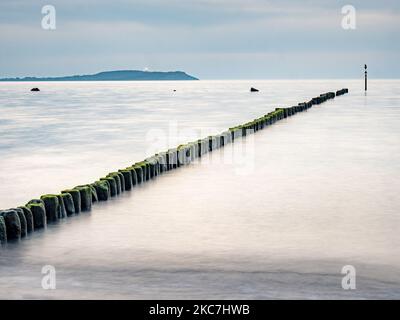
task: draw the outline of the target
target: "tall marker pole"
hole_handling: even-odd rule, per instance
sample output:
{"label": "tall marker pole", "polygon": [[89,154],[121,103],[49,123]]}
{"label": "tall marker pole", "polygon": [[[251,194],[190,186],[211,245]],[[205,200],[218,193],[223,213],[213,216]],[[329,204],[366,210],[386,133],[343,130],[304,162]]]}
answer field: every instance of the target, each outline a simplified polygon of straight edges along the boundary
{"label": "tall marker pole", "polygon": [[365,69],[365,91],[367,91],[367,67],[366,63],[364,67]]}

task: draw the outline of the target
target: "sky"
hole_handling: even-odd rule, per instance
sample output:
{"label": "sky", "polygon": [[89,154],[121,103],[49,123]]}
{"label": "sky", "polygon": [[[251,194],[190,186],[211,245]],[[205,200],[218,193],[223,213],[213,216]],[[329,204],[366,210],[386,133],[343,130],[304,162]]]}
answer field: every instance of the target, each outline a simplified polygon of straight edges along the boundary
{"label": "sky", "polygon": [[[201,79],[296,79],[319,78],[357,78],[363,76],[363,65],[367,62],[370,78],[400,78],[400,0],[349,0],[345,1],[309,0],[298,1],[290,0],[79,0],[0,0],[0,78],[30,76],[55,76],[96,73],[101,71],[129,69],[157,71],[182,70]],[[56,11],[56,30],[42,29],[42,8],[46,5],[53,5]],[[355,9],[355,29],[345,29],[341,26],[344,15],[341,8],[346,5],[352,5]]]}

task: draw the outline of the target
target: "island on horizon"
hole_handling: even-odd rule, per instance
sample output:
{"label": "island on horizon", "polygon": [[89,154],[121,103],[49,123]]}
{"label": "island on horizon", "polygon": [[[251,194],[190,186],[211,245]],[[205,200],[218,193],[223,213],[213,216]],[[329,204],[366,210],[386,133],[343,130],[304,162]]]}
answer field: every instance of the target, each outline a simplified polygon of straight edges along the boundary
{"label": "island on horizon", "polygon": [[31,82],[40,81],[153,81],[162,81],[167,80],[171,81],[184,80],[200,80],[182,71],[170,71],[166,72],[156,71],[123,70],[118,70],[116,71],[106,71],[88,75],[75,75],[71,76],[49,77],[28,77],[18,78],[20,77],[12,78],[1,78],[0,81],[33,81]]}

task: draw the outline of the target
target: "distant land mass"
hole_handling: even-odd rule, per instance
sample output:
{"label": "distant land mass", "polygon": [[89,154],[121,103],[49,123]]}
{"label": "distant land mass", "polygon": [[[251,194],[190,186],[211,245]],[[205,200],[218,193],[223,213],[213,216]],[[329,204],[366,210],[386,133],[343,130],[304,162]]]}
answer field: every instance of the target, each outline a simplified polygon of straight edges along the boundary
{"label": "distant land mass", "polygon": [[89,75],[75,75],[71,76],[51,77],[42,77],[4,78],[0,79],[0,81],[140,81],[163,80],[198,80],[198,79],[185,73],[186,72],[178,71],[163,72],[155,71],[156,72],[150,71],[128,70],[120,70],[116,71],[107,71]]}

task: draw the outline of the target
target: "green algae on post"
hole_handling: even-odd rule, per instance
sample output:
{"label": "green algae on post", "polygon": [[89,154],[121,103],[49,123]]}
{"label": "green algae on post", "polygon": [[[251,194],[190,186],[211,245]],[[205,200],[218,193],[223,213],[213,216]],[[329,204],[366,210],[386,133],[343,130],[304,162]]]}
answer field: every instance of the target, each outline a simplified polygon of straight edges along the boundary
{"label": "green algae on post", "polygon": [[68,193],[72,196],[74,204],[75,212],[77,214],[79,214],[81,211],[81,198],[80,191],[75,189],[70,189],[60,192],[63,193]]}
{"label": "green algae on post", "polygon": [[21,237],[25,237],[27,234],[27,223],[23,210],[20,208],[13,208],[9,210],[11,210],[15,211],[17,214],[19,218],[21,227]]}
{"label": "green algae on post", "polygon": [[92,206],[92,191],[89,185],[81,185],[74,188],[80,192],[81,202],[81,211],[90,211]]}
{"label": "green algae on post", "polygon": [[131,171],[129,170],[119,170],[120,174],[121,172],[124,177],[125,185],[125,190],[130,191],[132,187],[132,182]]}
{"label": "green algae on post", "polygon": [[21,206],[18,208],[22,209],[24,214],[27,225],[27,233],[34,231],[34,226],[33,215],[31,211],[28,207],[25,206]]}
{"label": "green algae on post", "polygon": [[26,206],[32,213],[34,225],[34,229],[38,229],[46,227],[47,223],[47,220],[45,207],[43,201],[39,202],[39,201],[35,199],[36,200],[31,200]]}
{"label": "green algae on post", "polygon": [[114,178],[112,177],[104,177],[106,178],[101,178],[100,181],[104,181],[108,182],[110,189],[110,196],[113,197],[117,195],[118,193],[117,184]]}
{"label": "green algae on post", "polygon": [[40,198],[44,203],[46,211],[47,221],[49,222],[53,222],[58,220],[59,203],[57,195],[53,195],[49,194],[48,195],[44,195]]}
{"label": "green algae on post", "polygon": [[109,198],[110,191],[109,190],[109,185],[107,181],[103,180],[99,181],[96,181],[94,184],[98,197],[99,201],[107,201]]}
{"label": "green algae on post", "polygon": [[16,211],[12,210],[3,210],[5,211],[0,211],[0,215],[4,218],[6,229],[7,238],[8,240],[19,239],[21,238],[21,225],[19,217]]}
{"label": "green algae on post", "polygon": [[90,210],[94,202],[107,200],[127,190],[131,190],[133,186],[154,178],[167,171],[189,164],[196,159],[207,153],[234,142],[238,138],[252,134],[281,120],[292,116],[299,112],[305,111],[314,106],[349,92],[346,87],[335,92],[326,92],[306,102],[299,103],[298,105],[285,108],[279,107],[273,111],[260,117],[229,129],[219,134],[180,145],[165,152],[158,153],[125,169],[110,173],[105,177],[91,184],[78,186],[69,190],[65,190],[59,195],[44,195],[39,199],[30,200],[27,205],[14,209],[0,211],[0,243],[4,243],[9,239],[17,239],[36,229],[46,227],[48,221],[55,221],[78,212]]}
{"label": "green algae on post", "polygon": [[75,214],[75,207],[73,198],[71,194],[66,192],[62,193],[61,193],[60,197],[62,198],[67,216],[71,216],[71,215]]}
{"label": "green algae on post", "polygon": [[65,218],[67,217],[66,210],[63,198],[61,194],[57,195],[59,203],[58,218],[61,219]]}

